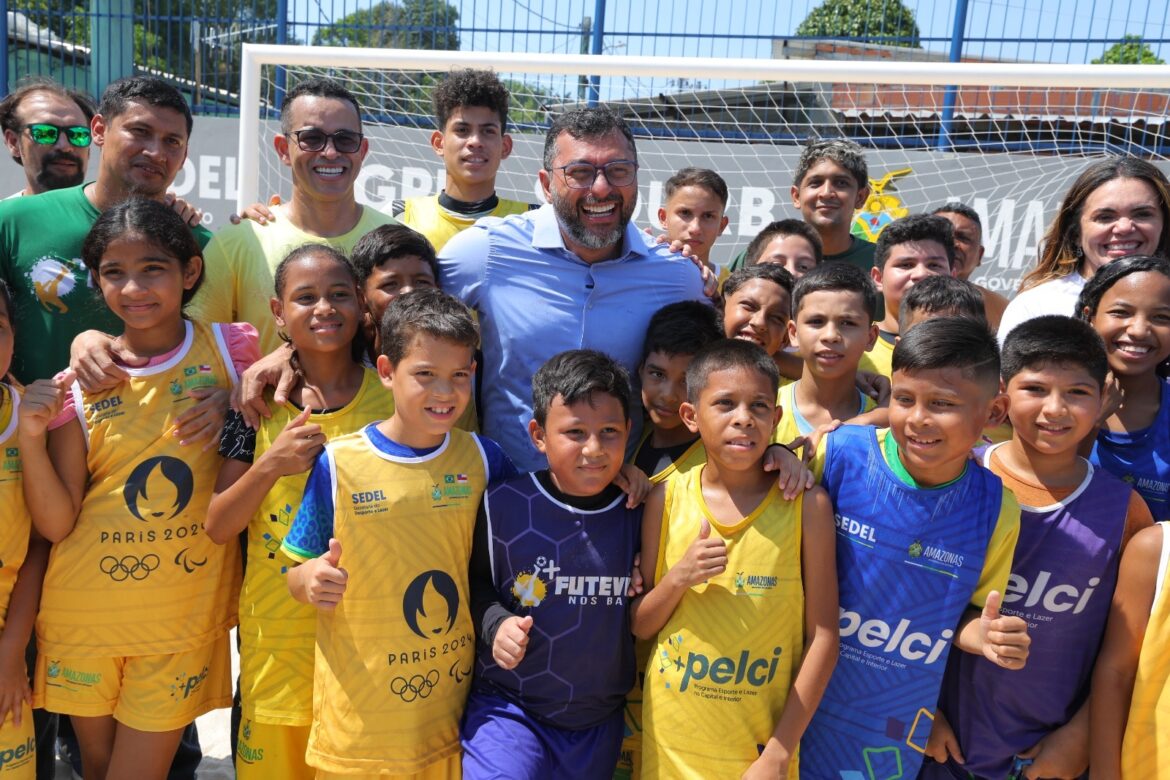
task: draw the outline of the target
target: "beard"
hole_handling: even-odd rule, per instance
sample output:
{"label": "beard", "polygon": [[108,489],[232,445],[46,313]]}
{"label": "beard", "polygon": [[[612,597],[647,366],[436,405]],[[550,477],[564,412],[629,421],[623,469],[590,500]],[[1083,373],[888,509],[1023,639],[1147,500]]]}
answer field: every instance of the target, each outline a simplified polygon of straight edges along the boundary
{"label": "beard", "polygon": [[[552,190],[552,201],[559,225],[572,241],[589,249],[604,249],[621,243],[626,227],[632,217],[636,202],[636,195],[628,204],[621,195],[616,193],[603,200],[599,200],[590,195],[575,204],[556,189]],[[586,205],[600,205],[606,203],[616,203],[620,216],[619,223],[611,229],[601,233],[592,230],[583,222],[578,209]]]}
{"label": "beard", "polygon": [[[45,157],[42,161],[42,167],[35,177],[38,186],[44,191],[59,189],[79,185],[84,181],[86,166],[80,158],[71,153],[62,151],[53,153]],[[63,160],[73,162],[77,167],[75,172],[68,174],[55,172],[49,167],[50,163]]]}

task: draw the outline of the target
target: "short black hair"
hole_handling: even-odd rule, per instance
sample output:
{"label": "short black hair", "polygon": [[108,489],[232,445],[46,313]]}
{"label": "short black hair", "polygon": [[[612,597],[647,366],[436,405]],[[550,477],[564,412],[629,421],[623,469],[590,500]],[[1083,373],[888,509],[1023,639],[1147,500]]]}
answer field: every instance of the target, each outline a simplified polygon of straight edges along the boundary
{"label": "short black hair", "polygon": [[451,71],[434,89],[432,95],[432,103],[438,130],[443,132],[451,115],[456,109],[467,107],[480,107],[489,109],[495,113],[500,123],[501,133],[506,131],[507,117],[510,97],[508,89],[492,70],[465,68]]}
{"label": "short black hair", "polygon": [[73,101],[86,118],[87,125],[93,117],[96,111],[93,99],[86,92],[66,87],[51,78],[41,76],[29,76],[21,79],[16,88],[0,102],[0,129],[13,131],[17,133],[21,131],[16,115],[24,98],[38,92],[45,92],[67,100]]}
{"label": "short black hair", "polygon": [[745,340],[725,338],[708,344],[697,352],[686,371],[687,401],[692,404],[697,404],[702,390],[706,388],[711,373],[734,368],[743,368],[757,372],[767,380],[771,387],[771,397],[775,397],[778,391],[780,378],[779,371],[772,357],[758,344]]}
{"label": "short black hair", "polygon": [[972,207],[964,203],[957,201],[949,201],[934,209],[930,214],[935,216],[946,213],[958,214],[966,218],[974,223],[982,230],[982,222],[979,213]]}
{"label": "short black hair", "polygon": [[[137,235],[180,263],[180,267],[186,268],[193,257],[203,258],[203,251],[186,223],[173,209],[161,202],[141,197],[132,197],[102,212],[84,239],[81,251],[83,261],[96,283],[101,261],[112,242]],[[182,292],[181,302],[184,306],[195,296],[206,275],[206,264],[192,288]]]}
{"label": "short black hair", "polygon": [[984,301],[979,289],[971,282],[950,276],[932,275],[918,281],[906,292],[899,309],[899,333],[905,333],[909,322],[914,313],[919,312],[928,314],[945,313],[949,315],[977,321],[984,326],[988,326]]}
{"label": "short black hair", "polygon": [[[757,279],[762,279],[773,282],[786,291],[791,302],[794,285],[794,278],[788,270],[777,264],[759,264],[738,269],[732,272],[723,283],[721,288],[720,305],[721,310],[727,299],[731,297],[738,289],[748,282]],[[791,317],[791,307],[787,316]]]}
{"label": "short black hair", "polygon": [[1115,260],[1099,268],[1085,284],[1080,293],[1072,315],[1089,322],[1094,318],[1101,300],[1106,292],[1117,282],[1130,274],[1144,272],[1155,272],[1170,277],[1170,261],[1158,255],[1132,255]]}
{"label": "short black hair", "polygon": [[795,235],[806,239],[812,247],[816,264],[820,265],[823,261],[823,242],[820,236],[812,226],[802,220],[789,218],[772,222],[763,228],[752,240],[745,251],[745,262],[748,266],[758,264],[762,253],[775,238]]}
{"label": "short black hair", "polygon": [[566,133],[575,140],[602,138],[616,132],[621,134],[627,141],[636,162],[637,154],[633,134],[622,117],[606,108],[583,108],[567,111],[555,117],[547,132],[543,152],[543,166],[546,171],[551,171],[558,152],[557,143],[560,134]]}
{"label": "short black hair", "polygon": [[726,208],[729,198],[729,192],[725,180],[716,172],[709,169],[694,167],[684,167],[674,174],[663,184],[663,199],[664,205],[679,189],[690,186],[700,187],[709,191],[721,201],[723,207]]}
{"label": "short black hair", "polygon": [[411,344],[415,337],[422,334],[474,350],[479,344],[478,330],[471,312],[461,301],[435,288],[424,287],[415,289],[394,298],[387,307],[380,328],[382,352],[395,366],[407,355]]}
{"label": "short black hair", "polygon": [[870,276],[856,266],[843,262],[832,262],[816,266],[795,283],[792,295],[792,318],[796,317],[805,296],[817,292],[840,292],[855,293],[860,296],[866,313],[871,321],[877,319],[878,303],[878,294],[876,286]]}
{"label": "short black hair", "polygon": [[296,99],[304,96],[337,99],[349,103],[353,108],[357,117],[359,130],[361,129],[362,115],[360,106],[355,96],[339,81],[324,77],[312,77],[299,82],[285,93],[284,99],[280,111],[281,131],[286,134],[292,132],[291,119],[291,107]]}
{"label": "short black hair", "polygon": [[1109,368],[1105,347],[1099,334],[1087,322],[1060,315],[1044,315],[1025,321],[1011,331],[1005,339],[1001,355],[1001,377],[1005,384],[1023,370],[1041,370],[1050,366],[1075,366],[1083,369],[1103,388]]}
{"label": "short black hair", "polygon": [[948,266],[953,267],[955,259],[955,250],[953,227],[949,221],[942,217],[933,215],[911,215],[897,220],[886,226],[879,236],[874,251],[874,268],[883,269],[893,247],[903,244],[927,241],[934,241],[943,246],[948,260]]}
{"label": "short black hair", "polygon": [[179,90],[164,80],[154,76],[131,76],[112,81],[103,92],[98,110],[107,124],[113,119],[127,110],[131,102],[140,103],[155,107],[171,109],[181,114],[185,120],[188,138],[193,127],[193,117],[187,101]]}
{"label": "short black hair", "polygon": [[631,388],[628,374],[624,368],[609,356],[599,351],[587,349],[565,351],[553,356],[538,369],[532,380],[533,417],[540,426],[545,426],[549,409],[557,397],[561,397],[563,405],[570,406],[582,401],[592,404],[594,393],[601,393],[610,395],[619,401],[626,419],[630,419]]}
{"label": "short black hair", "polygon": [[998,347],[995,337],[987,326],[962,317],[938,317],[920,323],[901,336],[893,351],[892,372],[912,372],[953,368],[962,371],[964,377],[976,382],[992,393],[998,390],[1000,379],[1000,363]]}
{"label": "short black hair", "polygon": [[384,224],[372,230],[359,239],[352,252],[352,262],[359,287],[364,285],[375,268],[390,260],[411,255],[420,257],[431,268],[437,286],[439,278],[439,269],[434,247],[422,234],[402,224]]}
{"label": "short black hair", "polygon": [[717,310],[711,305],[698,301],[681,301],[661,307],[651,317],[647,329],[642,356],[643,363],[651,352],[657,352],[670,356],[695,354],[706,344],[723,338]]}

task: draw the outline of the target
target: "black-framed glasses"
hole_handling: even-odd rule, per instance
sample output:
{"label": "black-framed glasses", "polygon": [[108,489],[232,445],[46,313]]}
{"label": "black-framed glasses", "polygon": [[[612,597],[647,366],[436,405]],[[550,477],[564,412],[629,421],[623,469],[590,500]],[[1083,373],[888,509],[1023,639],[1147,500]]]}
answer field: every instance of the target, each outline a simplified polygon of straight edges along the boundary
{"label": "black-framed glasses", "polygon": [[562,172],[568,187],[576,189],[588,189],[592,187],[599,172],[603,174],[610,185],[614,187],[623,187],[635,183],[638,167],[637,161],[627,160],[615,160],[600,166],[585,162],[576,162],[554,168]]}
{"label": "black-framed glasses", "polygon": [[41,145],[51,145],[57,143],[60,133],[64,132],[68,141],[72,146],[84,148],[90,146],[92,139],[90,128],[86,126],[58,126],[46,123],[33,123],[25,126],[34,142]]}
{"label": "black-framed glasses", "polygon": [[335,150],[341,154],[351,154],[358,151],[364,137],[362,133],[348,130],[340,130],[333,133],[327,133],[315,128],[309,128],[288,133],[296,140],[298,146],[302,151],[311,152],[319,152],[325,149],[328,142],[332,141]]}

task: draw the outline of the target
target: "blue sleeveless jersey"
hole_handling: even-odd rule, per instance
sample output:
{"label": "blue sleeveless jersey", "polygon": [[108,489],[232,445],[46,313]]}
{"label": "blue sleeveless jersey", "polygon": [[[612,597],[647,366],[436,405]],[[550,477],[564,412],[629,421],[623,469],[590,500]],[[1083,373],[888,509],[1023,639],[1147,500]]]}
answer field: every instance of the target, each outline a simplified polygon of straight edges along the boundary
{"label": "blue sleeveless jersey", "polygon": [[494,662],[489,645],[479,642],[476,669],[476,686],[516,702],[536,718],[561,728],[582,729],[597,726],[621,710],[635,677],[634,644],[629,625],[627,589],[633,562],[640,541],[641,507],[626,509],[624,493],[601,510],[586,511],[561,503],[545,492],[533,474],[525,474],[489,489],[484,498],[490,544],[493,581],[504,607],[516,614],[534,617],[525,656],[514,670],[504,670]]}
{"label": "blue sleeveless jersey", "polygon": [[837,563],[840,592],[840,657],[821,704],[801,742],[801,776],[805,778],[913,778],[921,765],[951,644],[958,624],[979,583],[987,548],[1000,515],[1003,487],[997,476],[972,462],[958,481],[938,489],[911,488],[899,479],[885,462],[873,427],[844,426],[828,436],[822,485],[828,490],[835,510]]}
{"label": "blue sleeveless jersey", "polygon": [[1114,432],[1103,429],[1099,432],[1089,460],[1129,484],[1146,502],[1155,521],[1170,521],[1170,383],[1163,382],[1161,390],[1160,406],[1154,423],[1147,428],[1128,433]]}
{"label": "blue sleeveless jersey", "polygon": [[[953,763],[954,776],[965,777],[965,770],[979,777],[1005,778],[1016,754],[1029,748],[1053,730],[1067,723],[1086,700],[1093,668],[1102,639],[1116,581],[1120,550],[1132,489],[1107,472],[1090,467],[1082,484],[1062,501],[1048,507],[1022,507],[1021,528],[1001,613],[1027,619],[1031,641],[1027,666],[1020,671],[1004,669],[979,656],[958,651],[948,664],[940,706],[956,733],[967,763],[961,769]],[[982,462],[989,463],[990,451],[985,454]]]}

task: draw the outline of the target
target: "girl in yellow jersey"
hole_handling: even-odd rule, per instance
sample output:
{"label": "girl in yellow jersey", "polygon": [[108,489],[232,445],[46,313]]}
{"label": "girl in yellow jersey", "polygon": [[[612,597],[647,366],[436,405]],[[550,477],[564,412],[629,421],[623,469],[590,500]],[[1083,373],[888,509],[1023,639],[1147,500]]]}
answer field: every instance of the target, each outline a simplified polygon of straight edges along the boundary
{"label": "girl in yellow jersey", "polygon": [[240,571],[239,547],[214,545],[201,526],[220,463],[219,454],[184,447],[174,432],[176,418],[194,402],[191,393],[200,388],[229,388],[258,351],[253,327],[193,324],[181,312],[203,279],[200,248],[181,218],[161,203],[134,198],[101,214],[84,242],[81,254],[107,304],[125,325],[116,340],[120,353],[138,358],[125,383],[103,392],[84,392],[68,373],[29,385],[19,416],[25,499],[35,528],[53,543],[37,623],[39,653],[34,686],[34,705],[71,716],[80,743],[85,777],[165,777],[184,726],[206,711],[231,704],[228,629],[235,624]]}
{"label": "girl in yellow jersey", "polygon": [[832,512],[826,493],[816,486],[796,502],[783,499],[773,476],[763,471],[764,455],[777,418],[775,399],[780,375],[771,357],[754,344],[726,340],[708,345],[696,355],[687,371],[688,401],[679,409],[688,427],[699,432],[708,456],[706,464],[672,476],[647,499],[643,523],[642,575],[649,591],[631,605],[634,635],[655,641],[643,684],[643,779],[797,777],[796,748],[829,679],[837,654],[837,599]]}
{"label": "girl in yellow jersey", "polygon": [[1165,780],[1170,777],[1170,522],[1161,522],[1134,535],[1123,554],[1106,633],[1094,673],[1091,700],[1090,764],[1094,780]]}
{"label": "girl in yellow jersey", "polygon": [[35,776],[35,742],[30,704],[32,700],[25,663],[25,651],[32,629],[49,547],[43,539],[32,532],[21,489],[21,462],[17,439],[17,426],[20,392],[14,384],[5,382],[14,350],[14,333],[10,316],[12,302],[7,286],[0,280],[0,454],[0,505],[6,509],[0,527],[0,724],[0,777],[4,780],[32,780]]}
{"label": "girl in yellow jersey", "polygon": [[289,397],[254,433],[236,412],[229,415],[220,444],[224,458],[205,524],[208,535],[219,544],[231,544],[247,528],[247,567],[240,600],[241,732],[237,740],[236,775],[240,780],[269,778],[310,779],[315,771],[304,762],[312,716],[313,663],[317,618],[315,609],[291,599],[285,579],[287,559],[277,553],[302,498],[308,471],[327,440],[358,430],[371,421],[388,418],[393,412],[393,395],[382,387],[376,372],[360,365],[362,308],[354,272],[345,256],[329,246],[309,244],[293,250],[274,270],[275,293],[271,303],[277,324],[294,349],[300,377]]}

